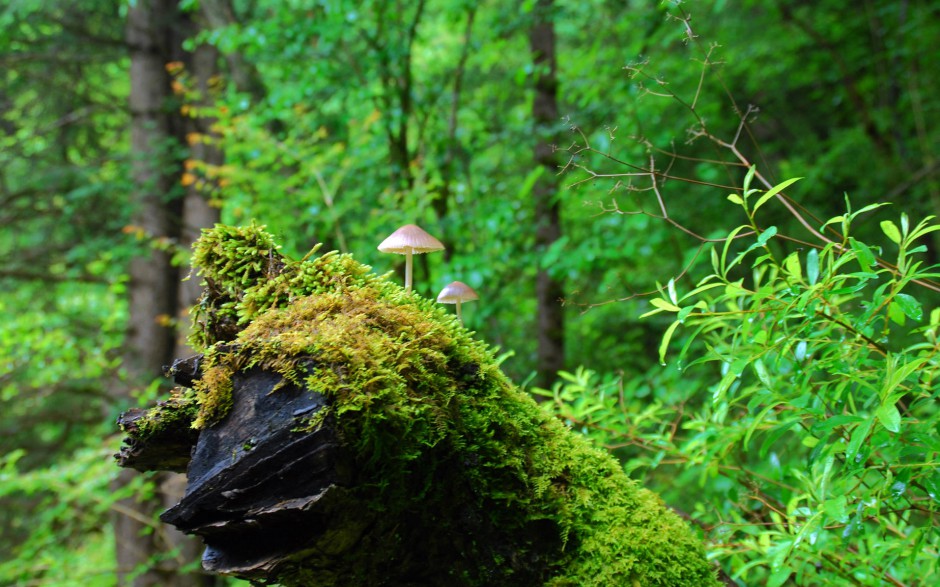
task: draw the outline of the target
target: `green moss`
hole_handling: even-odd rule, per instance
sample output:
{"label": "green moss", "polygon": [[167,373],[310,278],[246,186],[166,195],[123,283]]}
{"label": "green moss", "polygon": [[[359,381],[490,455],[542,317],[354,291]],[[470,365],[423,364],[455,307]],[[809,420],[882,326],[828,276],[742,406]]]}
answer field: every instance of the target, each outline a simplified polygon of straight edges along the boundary
{"label": "green moss", "polygon": [[122,414],[118,420],[121,429],[126,435],[125,442],[120,451],[115,457],[121,465],[141,470],[162,470],[185,471],[190,459],[192,445],[196,442],[198,434],[192,427],[192,423],[198,416],[199,408],[195,392],[186,388],[175,388],[168,399],[147,410],[131,409]]}
{"label": "green moss", "polygon": [[133,432],[134,437],[144,444],[151,438],[164,433],[168,430],[185,430],[191,427],[191,423],[198,417],[199,407],[195,392],[189,388],[177,387],[170,391],[170,396],[167,400],[159,402],[156,406],[148,410],[144,416],[133,421],[133,431],[122,428],[124,432]]}
{"label": "green moss", "polygon": [[[460,473],[471,488],[478,509],[488,514],[493,525],[511,533],[539,520],[549,521],[559,534],[561,549],[547,585],[716,585],[701,545],[683,521],[665,507],[658,497],[634,484],[614,459],[545,413],[501,373],[490,350],[437,305],[374,274],[348,256],[331,253],[298,263],[278,256],[274,242],[260,227],[234,228],[220,226],[206,233],[196,246],[196,260],[207,283],[195,339],[206,351],[205,372],[196,386],[200,412],[195,424],[206,427],[221,418],[231,404],[231,376],[238,370],[261,366],[329,397],[329,407],[307,426],[314,427],[329,416],[361,464],[362,483],[375,489],[375,508],[404,511],[417,500],[433,500],[443,463],[460,463]],[[498,559],[479,563],[498,566]]]}
{"label": "green moss", "polygon": [[232,407],[233,395],[232,369],[228,366],[216,364],[207,368],[199,379],[195,381],[194,387],[199,408],[197,416],[191,425],[195,428],[202,428],[216,423],[226,416]]}

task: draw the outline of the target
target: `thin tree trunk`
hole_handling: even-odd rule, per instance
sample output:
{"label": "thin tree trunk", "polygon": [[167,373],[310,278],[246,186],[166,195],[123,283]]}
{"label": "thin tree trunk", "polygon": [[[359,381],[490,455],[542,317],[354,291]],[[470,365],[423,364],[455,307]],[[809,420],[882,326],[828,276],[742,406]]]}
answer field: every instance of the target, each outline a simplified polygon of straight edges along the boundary
{"label": "thin tree trunk", "polygon": [[[143,0],[128,6],[126,37],[131,59],[131,145],[133,161],[132,173],[136,190],[133,196],[136,207],[135,226],[147,236],[166,237],[173,233],[173,214],[167,196],[172,188],[172,179],[164,172],[169,166],[166,147],[171,130],[164,104],[170,91],[166,71],[166,43],[157,20],[165,17],[173,5],[167,0]],[[173,334],[168,321],[175,311],[175,289],[168,253],[151,248],[147,255],[134,258],[130,267],[128,328],[124,356],[125,367],[134,387],[144,387],[159,374],[158,369],[172,357]],[[148,532],[148,524],[161,504],[159,500],[140,501],[127,499],[120,502],[121,510],[113,517],[119,586],[147,587],[161,585],[163,577],[150,561],[160,551],[156,528]],[[132,475],[124,471],[117,482],[122,485],[130,482]]]}
{"label": "thin tree trunk", "polygon": [[[186,188],[183,198],[179,230],[177,241],[180,248],[189,251],[203,228],[212,227],[220,218],[219,209],[210,205],[203,188],[192,182]],[[176,269],[177,305],[175,313],[177,327],[173,355],[174,360],[195,354],[187,343],[191,320],[188,311],[197,303],[202,291],[199,279],[191,275],[192,269],[188,262]],[[212,99],[211,81],[219,75],[219,52],[211,45],[201,45],[190,55],[181,55],[179,59],[185,62],[201,104],[210,104]],[[185,475],[178,473],[162,473],[160,481],[160,490],[165,510],[175,506],[184,496],[187,480]],[[175,529],[167,530],[166,539],[173,549],[178,549],[182,559],[188,562],[200,559],[204,548],[201,540],[186,535]],[[210,143],[198,142],[190,146],[189,159],[203,162],[211,166],[222,166],[224,156],[217,147]],[[177,131],[178,140],[182,142],[187,134],[194,133],[204,136],[212,136],[211,127],[215,119],[199,118],[188,118],[181,121]],[[175,577],[175,585],[212,585],[216,583],[216,579],[208,574],[186,574]],[[174,48],[180,48],[185,37],[180,37]]]}
{"label": "thin tree trunk", "polygon": [[[134,224],[152,243],[180,241],[184,210],[192,207],[178,187],[181,168],[176,154],[186,123],[171,105],[172,92],[167,63],[183,58],[181,46],[183,38],[192,31],[192,24],[180,15],[177,0],[139,0],[128,6],[126,40],[130,56],[131,90],[130,94],[132,173],[135,188],[132,197],[136,208]],[[170,253],[160,247],[150,247],[146,252],[133,260],[130,267],[128,328],[124,354],[124,365],[131,384],[125,387],[142,389],[162,375],[163,366],[171,363],[176,351],[176,338],[173,326],[183,292],[179,291],[180,269],[173,265]],[[158,524],[152,525],[155,513],[165,508],[169,500],[179,497],[173,489],[180,482],[169,475],[156,479],[157,495],[146,501],[124,500],[113,517],[119,585],[189,587],[210,584],[212,579],[204,575],[179,572],[180,567],[189,563],[201,550],[192,540],[169,534]],[[119,486],[131,481],[130,472],[123,472],[118,481]],[[180,551],[173,559],[165,557],[178,547]],[[125,405],[130,398],[115,398]]]}
{"label": "thin tree trunk", "polygon": [[[533,187],[535,210],[535,246],[539,257],[562,235],[560,206],[557,196],[559,186],[557,178],[558,162],[554,149],[555,129],[559,119],[557,95],[557,69],[555,32],[552,18],[553,0],[538,0],[534,14],[535,18],[528,34],[533,61],[535,81],[534,86],[533,115],[535,135],[537,140],[534,150],[534,158],[537,165],[543,166],[545,171]],[[562,304],[563,286],[561,281],[552,277],[546,269],[539,268],[536,276],[538,353],[537,358],[538,385],[548,387],[554,379],[556,372],[564,367],[564,316]]]}
{"label": "thin tree trunk", "polygon": [[[188,251],[199,237],[203,228],[211,227],[220,220],[220,210],[210,205],[206,195],[213,188],[191,183],[186,188],[183,201],[180,233],[178,241],[181,248]],[[178,301],[177,316],[178,325],[174,358],[182,358],[194,354],[186,342],[190,327],[189,309],[196,304],[202,292],[200,280],[192,275],[190,280],[191,266],[187,264],[179,269],[177,297]],[[201,45],[190,55],[185,56],[189,72],[201,105],[213,104],[212,80],[220,75],[219,65],[220,55],[215,46]],[[220,167],[224,161],[222,152],[211,142],[198,141],[190,146],[188,158],[215,167]],[[211,130],[215,118],[185,118],[180,134],[180,139],[191,133],[207,137],[215,135]],[[200,182],[210,182],[210,178],[201,178]]]}

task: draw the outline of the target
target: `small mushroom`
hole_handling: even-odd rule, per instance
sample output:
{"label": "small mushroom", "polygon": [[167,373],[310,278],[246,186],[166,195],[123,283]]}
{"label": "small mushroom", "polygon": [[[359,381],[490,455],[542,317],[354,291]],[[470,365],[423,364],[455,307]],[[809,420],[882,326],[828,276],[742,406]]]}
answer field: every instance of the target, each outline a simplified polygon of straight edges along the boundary
{"label": "small mushroom", "polygon": [[459,281],[454,281],[443,288],[437,299],[438,303],[456,304],[456,314],[458,319],[462,324],[461,307],[461,303],[479,299],[477,292],[467,285]]}
{"label": "small mushroom", "polygon": [[412,283],[412,255],[442,250],[445,248],[441,242],[416,225],[408,224],[398,229],[388,237],[378,246],[378,250],[385,253],[406,254],[406,262],[405,285],[407,291],[411,291]]}

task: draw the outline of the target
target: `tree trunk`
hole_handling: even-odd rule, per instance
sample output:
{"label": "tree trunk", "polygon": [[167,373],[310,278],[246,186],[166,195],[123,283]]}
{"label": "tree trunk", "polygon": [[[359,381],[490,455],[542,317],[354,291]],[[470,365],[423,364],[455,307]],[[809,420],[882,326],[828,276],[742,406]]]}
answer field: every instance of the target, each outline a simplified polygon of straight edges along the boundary
{"label": "tree trunk", "polygon": [[[557,177],[558,163],[554,150],[557,134],[555,129],[559,119],[557,96],[557,69],[555,33],[552,17],[553,0],[538,0],[534,13],[534,21],[528,34],[535,75],[533,109],[534,130],[537,140],[534,150],[534,159],[545,171],[533,187],[535,210],[535,243],[537,256],[541,257],[550,246],[561,237],[562,231]],[[547,387],[551,385],[557,371],[564,367],[564,316],[562,304],[563,286],[560,280],[552,277],[546,268],[538,267],[536,280],[537,312],[537,385]]]}
{"label": "tree trunk", "polygon": [[[179,230],[177,240],[179,248],[189,251],[203,229],[214,225],[220,218],[219,209],[210,205],[203,189],[193,182],[187,186],[183,198]],[[191,324],[190,309],[196,305],[202,293],[199,279],[191,276],[192,270],[191,264],[187,262],[177,269],[176,278],[177,295],[176,322],[177,327],[173,355],[175,360],[193,355],[194,351],[186,344]],[[219,75],[219,52],[211,45],[201,45],[190,55],[181,55],[179,59],[185,62],[194,84],[200,104],[211,104],[211,80]],[[187,482],[186,475],[179,473],[163,473],[159,487],[164,508],[174,507],[184,496]],[[167,531],[166,540],[172,548],[179,549],[180,555],[187,561],[199,560],[204,549],[200,541],[184,534],[176,529]],[[190,146],[189,159],[201,161],[217,167],[223,164],[223,154],[213,143],[198,142]],[[212,135],[211,129],[214,119],[200,118],[183,119],[177,134],[181,142],[189,132],[205,136]],[[203,574],[189,574],[177,578],[177,585],[210,585],[216,582],[213,577]],[[174,48],[180,48],[185,37],[180,37]]]}
{"label": "tree trunk", "polygon": [[[184,60],[181,42],[193,32],[191,23],[179,13],[177,0],[139,0],[128,7],[126,40],[130,56],[131,89],[130,93],[132,173],[135,190],[132,196],[136,208],[134,222],[135,228],[153,244],[180,242],[184,229],[207,220],[206,206],[198,194],[184,194],[179,190],[180,164],[177,154],[184,133],[193,122],[184,120],[172,103],[171,79],[167,69],[168,62]],[[164,365],[170,364],[178,351],[173,319],[178,316],[181,303],[189,304],[191,295],[179,287],[180,269],[173,265],[170,252],[159,246],[151,246],[146,252],[133,260],[130,267],[128,328],[124,356],[124,364],[133,390],[142,389],[161,376]],[[152,525],[154,513],[180,497],[179,488],[185,487],[185,480],[166,474],[156,479],[157,495],[148,501],[124,500],[113,519],[115,535],[119,585],[187,587],[210,584],[215,580],[204,575],[179,572],[180,567],[190,562],[202,550],[191,540]],[[119,486],[128,483],[132,478],[125,471],[118,480]],[[177,549],[179,554],[161,562],[159,557]],[[129,397],[117,397],[118,402],[127,404]]]}
{"label": "tree trunk", "polygon": [[[205,195],[206,189],[192,182],[186,188],[182,206],[182,214],[178,247],[187,251],[191,250],[193,243],[199,238],[202,229],[212,226],[220,220],[219,209],[210,205]],[[189,309],[197,303],[202,291],[198,278],[185,279],[191,272],[191,266],[187,264],[180,269],[178,284],[177,336],[174,358],[178,359],[194,354],[185,341],[189,332]],[[212,81],[220,74],[219,67],[220,54],[216,48],[209,45],[200,45],[191,55],[185,56],[189,63],[187,69],[190,73],[201,105],[212,104]],[[201,141],[190,146],[189,159],[202,162],[214,167],[220,167],[223,163],[223,154],[214,144]],[[181,139],[190,132],[209,137],[214,135],[211,129],[216,119],[208,118],[190,118],[185,120],[180,135]],[[200,181],[211,182],[207,177]]]}

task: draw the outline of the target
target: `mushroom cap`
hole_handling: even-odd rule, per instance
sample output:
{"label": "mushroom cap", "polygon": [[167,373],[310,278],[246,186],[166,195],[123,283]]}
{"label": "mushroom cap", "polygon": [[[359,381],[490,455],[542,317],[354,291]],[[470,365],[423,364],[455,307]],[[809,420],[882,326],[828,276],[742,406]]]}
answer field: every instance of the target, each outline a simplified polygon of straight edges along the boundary
{"label": "mushroom cap", "polygon": [[455,303],[470,301],[479,299],[477,292],[467,285],[459,281],[454,281],[443,288],[436,301],[440,303],[457,304]]}
{"label": "mushroom cap", "polygon": [[411,253],[418,254],[441,250],[445,248],[441,242],[416,225],[408,224],[398,229],[388,237],[378,246],[378,250],[385,253],[407,254]]}

